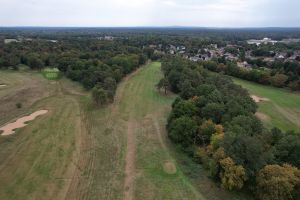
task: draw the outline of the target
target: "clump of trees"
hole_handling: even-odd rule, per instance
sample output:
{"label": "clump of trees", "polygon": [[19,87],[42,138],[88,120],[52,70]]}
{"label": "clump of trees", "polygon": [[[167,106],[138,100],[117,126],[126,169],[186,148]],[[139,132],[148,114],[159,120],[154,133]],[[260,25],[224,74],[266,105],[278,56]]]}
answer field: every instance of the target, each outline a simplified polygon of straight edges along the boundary
{"label": "clump of trees", "polygon": [[200,163],[210,171],[212,178],[220,182],[222,187],[231,190],[237,190],[244,189],[252,191],[258,198],[266,200],[281,199],[290,199],[298,197],[299,193],[300,183],[299,179],[300,175],[299,166],[300,168],[300,134],[289,132],[285,133],[276,128],[269,130],[265,129],[259,119],[254,116],[257,106],[250,97],[246,90],[234,84],[230,78],[219,74],[213,74],[206,70],[198,64],[176,57],[165,60],[162,65],[162,69],[169,84],[169,88],[180,96],[174,101],[171,112],[168,119],[167,128],[170,139],[195,160]]}

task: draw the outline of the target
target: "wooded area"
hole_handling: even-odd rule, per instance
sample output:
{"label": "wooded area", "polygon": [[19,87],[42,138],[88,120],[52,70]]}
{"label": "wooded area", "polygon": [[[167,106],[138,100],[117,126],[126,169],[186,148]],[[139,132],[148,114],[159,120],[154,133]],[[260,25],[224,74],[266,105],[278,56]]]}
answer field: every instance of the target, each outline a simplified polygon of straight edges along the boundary
{"label": "wooded area", "polygon": [[253,192],[261,199],[280,199],[299,198],[299,186],[300,178],[299,174],[300,160],[299,154],[300,142],[300,133],[291,132],[283,132],[276,128],[269,130],[263,127],[262,123],[254,116],[257,107],[245,89],[233,83],[231,79],[223,75],[213,74],[205,70],[201,65],[177,58],[172,58],[164,60],[162,69],[170,85],[170,89],[174,92],[180,95],[175,101],[172,106],[172,111],[169,117],[167,127],[170,139],[181,147],[181,149],[192,157],[195,161],[204,165],[210,172],[212,178],[221,182],[221,186],[229,190],[236,190],[245,189]]}

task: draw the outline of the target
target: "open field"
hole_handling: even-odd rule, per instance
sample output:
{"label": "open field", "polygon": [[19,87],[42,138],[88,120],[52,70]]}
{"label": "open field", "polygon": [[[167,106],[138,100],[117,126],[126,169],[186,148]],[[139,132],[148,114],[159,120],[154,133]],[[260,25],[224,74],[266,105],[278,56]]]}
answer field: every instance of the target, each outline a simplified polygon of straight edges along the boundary
{"label": "open field", "polygon": [[258,103],[259,106],[257,116],[262,119],[264,123],[267,127],[271,128],[275,126],[283,130],[291,130],[300,131],[300,93],[293,92],[283,89],[275,88],[270,86],[266,86],[234,78],[234,82],[242,86],[248,90],[250,94],[254,95],[268,99],[267,101],[262,101]]}
{"label": "open field", "polygon": [[[222,199],[245,199],[244,197],[229,193],[217,187],[215,183],[207,177],[207,173],[201,166],[194,163],[170,143],[166,135],[165,125],[167,116],[175,96],[171,94],[167,96],[161,94],[155,89],[155,85],[161,77],[160,63],[156,62],[143,67],[127,77],[121,82],[118,88],[114,103],[102,108],[97,108],[91,104],[90,95],[77,84],[66,79],[51,81],[43,78],[41,74],[25,73],[1,72],[1,81],[9,86],[0,89],[0,109],[4,110],[3,105],[11,105],[12,115],[1,116],[0,125],[15,120],[17,116],[23,116],[38,110],[45,109],[49,112],[37,118],[25,127],[17,130],[15,134],[0,137],[0,199],[123,199],[127,200],[136,199],[201,199],[217,200]],[[40,93],[28,91],[22,99],[11,97],[19,97],[20,91],[30,86]],[[15,104],[20,101],[26,102],[21,109],[17,109]],[[11,102],[4,100],[9,98]]]}
{"label": "open field", "polygon": [[[55,93],[55,85],[52,84],[47,80],[39,73],[34,72],[30,73],[24,72],[0,71],[0,83],[5,85],[5,87],[0,87],[0,124],[5,123],[21,115],[27,114],[32,111],[29,109],[37,102],[42,99]],[[22,107],[17,110],[16,104],[21,102]]]}
{"label": "open field", "polygon": [[[60,89],[60,83],[47,81],[41,74],[34,73],[25,73],[5,72],[1,71],[1,80],[4,80],[8,84],[8,88],[3,88],[0,92],[1,126],[5,123],[16,120],[18,117],[27,115],[38,110],[45,109],[49,111],[46,115],[40,116],[25,127],[17,130],[16,133],[8,136],[0,136],[0,199],[55,199],[62,196],[67,185],[64,180],[72,174],[72,160],[76,159],[75,152],[81,125],[79,104],[72,96],[64,94]],[[23,106],[19,110],[14,104],[20,101]]]}

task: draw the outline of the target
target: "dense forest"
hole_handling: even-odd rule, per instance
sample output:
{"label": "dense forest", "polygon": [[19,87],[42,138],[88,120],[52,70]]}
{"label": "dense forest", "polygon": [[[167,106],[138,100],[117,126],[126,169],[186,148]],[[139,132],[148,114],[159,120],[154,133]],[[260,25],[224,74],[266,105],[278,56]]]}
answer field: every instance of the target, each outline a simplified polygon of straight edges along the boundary
{"label": "dense forest", "polygon": [[97,103],[100,104],[112,101],[115,93],[117,83],[127,74],[131,72],[147,61],[147,53],[136,47],[127,45],[121,42],[115,41],[102,41],[95,39],[79,39],[68,38],[58,41],[51,41],[39,39],[30,41],[16,42],[0,46],[0,68],[11,68],[16,70],[20,67],[27,66],[34,70],[40,70],[45,67],[58,68],[66,77],[79,82],[87,89],[93,89],[93,95]]}
{"label": "dense forest", "polygon": [[262,123],[253,115],[256,111],[257,107],[245,89],[233,83],[231,79],[223,75],[218,74],[214,74],[204,69],[201,65],[177,57],[167,59],[163,62],[162,69],[164,73],[165,77],[157,86],[171,89],[180,96],[173,102],[171,115],[169,115],[167,127],[169,138],[196,161],[202,164],[210,171],[211,177],[220,183],[222,187],[231,190],[241,190],[252,191],[260,199],[272,200],[275,199],[299,199],[300,195],[300,153],[300,133],[291,132],[283,132],[276,128],[269,130],[263,127]]}

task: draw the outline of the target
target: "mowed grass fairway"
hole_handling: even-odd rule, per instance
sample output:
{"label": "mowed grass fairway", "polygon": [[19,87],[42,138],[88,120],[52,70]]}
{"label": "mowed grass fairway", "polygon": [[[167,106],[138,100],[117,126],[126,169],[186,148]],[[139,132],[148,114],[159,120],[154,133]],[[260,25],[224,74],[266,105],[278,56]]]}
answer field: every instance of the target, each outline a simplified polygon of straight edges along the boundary
{"label": "mowed grass fairway", "polygon": [[259,109],[258,107],[258,112],[265,114],[263,121],[266,126],[270,128],[274,127],[274,126],[279,128],[283,130],[291,130],[300,131],[300,93],[293,92],[283,89],[275,88],[270,86],[266,86],[246,81],[234,78],[234,82],[240,85],[248,90],[250,94],[256,95],[260,97],[264,97],[269,99],[269,101],[265,101],[258,103]]}
{"label": "mowed grass fairway", "polygon": [[[48,109],[48,113],[30,122],[27,126],[16,131],[16,134],[4,137],[0,135],[0,199],[8,200],[15,199],[98,199],[116,200],[121,199],[154,200],[210,199],[214,200],[225,199],[245,199],[218,188],[214,182],[207,178],[207,172],[178,150],[168,140],[165,128],[166,120],[175,96],[171,94],[166,96],[158,92],[155,87],[162,75],[159,62],[153,62],[139,69],[127,77],[119,84],[114,103],[110,105],[98,108],[91,104],[90,94],[84,91],[79,85],[64,78],[56,81],[47,80],[41,74],[35,73],[0,72],[6,78],[5,83],[9,83],[10,87],[0,89],[0,110],[10,98],[12,115],[7,115],[1,118],[1,126],[17,117],[42,109]],[[25,104],[22,109],[17,109],[14,104],[22,99],[11,98],[20,96],[20,88],[27,85],[31,86],[39,82],[37,91],[48,91]],[[29,94],[25,99],[31,99],[33,94]],[[22,80],[22,84],[17,83]]]}

